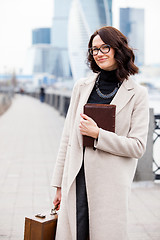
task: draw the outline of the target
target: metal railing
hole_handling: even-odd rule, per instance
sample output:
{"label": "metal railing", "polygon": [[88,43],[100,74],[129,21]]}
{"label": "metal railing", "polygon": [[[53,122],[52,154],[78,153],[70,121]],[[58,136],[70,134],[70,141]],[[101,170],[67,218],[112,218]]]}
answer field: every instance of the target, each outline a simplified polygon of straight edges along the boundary
{"label": "metal railing", "polygon": [[[156,144],[156,142],[157,144],[160,139],[160,114],[156,114],[155,116],[154,114],[155,122],[155,128],[153,134],[153,146],[154,148]],[[160,180],[160,163],[158,163],[156,159],[155,159],[153,155],[153,164],[155,168],[155,170],[153,171],[155,174],[155,178],[156,180]]]}
{"label": "metal railing", "polygon": [[12,100],[13,96],[13,92],[5,92],[0,90],[0,115],[1,115],[10,107]]}
{"label": "metal railing", "polygon": [[[155,159],[154,154],[153,148],[158,146],[157,145],[160,140],[160,114],[154,115],[153,111],[151,114],[153,117],[153,125],[151,124],[150,128],[150,132],[148,137],[149,139],[149,148],[147,153],[146,151],[146,155],[143,156],[144,160],[144,163],[141,158],[140,162],[139,160],[138,171],[141,176],[142,176],[142,172],[146,171],[146,175],[150,175],[150,177],[146,176],[145,176],[141,177],[146,180],[147,177],[147,179],[151,179],[160,180],[160,160],[156,158],[159,158],[158,153]],[[58,110],[61,115],[65,117],[69,106],[70,100],[70,94],[65,94],[55,91],[55,93],[49,94],[47,93],[45,97],[45,103],[46,103]],[[27,94],[35,98],[39,98],[39,92],[35,93]],[[148,169],[146,166],[148,163]],[[153,162],[152,160],[153,157]]]}

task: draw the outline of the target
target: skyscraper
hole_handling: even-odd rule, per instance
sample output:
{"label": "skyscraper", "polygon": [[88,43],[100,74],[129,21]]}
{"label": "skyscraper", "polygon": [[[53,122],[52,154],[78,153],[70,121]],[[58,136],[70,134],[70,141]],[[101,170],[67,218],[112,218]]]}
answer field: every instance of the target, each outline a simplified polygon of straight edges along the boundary
{"label": "skyscraper", "polygon": [[[130,45],[135,49],[136,57],[137,57],[136,62],[138,59],[138,64],[141,65],[141,64],[149,66],[160,66],[160,50],[159,46],[160,38],[160,31],[158,31],[159,27],[160,17],[159,11],[160,1],[158,0],[120,0],[113,0],[113,26],[123,31],[125,27],[120,24],[125,23],[129,20],[130,24],[131,31],[128,36]],[[126,18],[122,19],[125,11]],[[121,10],[119,9],[126,9],[127,10]],[[132,35],[134,31],[135,35]],[[139,37],[141,39],[138,39],[138,35]]]}
{"label": "skyscraper", "polygon": [[73,76],[74,80],[75,80],[81,77],[85,77],[89,70],[86,64],[87,51],[88,45],[88,41],[90,36],[96,29],[101,27],[105,25],[112,25],[112,17],[111,13],[112,1],[110,0],[72,0],[72,3],[69,17],[68,34],[68,41],[69,57]]}
{"label": "skyscraper", "polygon": [[55,56],[56,62],[55,60],[56,65],[54,67],[54,75],[57,77],[61,77],[65,79],[71,77],[71,71],[68,53],[68,21],[70,8],[72,0],[54,0],[54,8],[52,25],[51,40],[51,45],[54,47],[55,51]]}
{"label": "skyscraper", "polygon": [[136,63],[139,65],[143,65],[144,63],[144,9],[136,8],[120,8],[120,30],[129,40],[129,45],[135,49],[136,60]]}
{"label": "skyscraper", "polygon": [[50,43],[51,43],[51,35],[50,37],[51,29],[49,28],[37,28],[32,30],[32,46],[28,49],[26,62],[24,72],[26,72],[30,74],[34,74],[45,73],[53,74],[54,70],[54,64],[53,64],[55,59],[54,56],[54,50]]}
{"label": "skyscraper", "polygon": [[47,38],[46,31],[41,29],[33,30],[33,35],[32,46],[28,52],[28,69],[30,69],[29,73],[38,73],[47,72],[55,76],[56,80],[60,79],[65,80],[72,79],[76,80],[87,75],[89,71],[86,62],[88,44],[89,38],[94,31],[98,28],[108,25],[112,25],[112,0],[54,0],[54,5],[53,18],[51,30],[51,42],[49,45]]}
{"label": "skyscraper", "polygon": [[[28,74],[35,74],[48,73],[53,75],[56,72],[54,71],[58,71],[58,67],[56,70],[56,61],[55,54],[57,54],[56,49],[55,49],[50,45],[52,44],[34,44],[28,49],[27,54],[26,62],[24,72]],[[59,67],[61,67],[60,65]]]}
{"label": "skyscraper", "polygon": [[35,44],[50,44],[51,40],[50,38],[51,38],[50,34],[51,30],[50,28],[35,28],[37,29],[33,29],[32,32],[32,42],[33,46]]}

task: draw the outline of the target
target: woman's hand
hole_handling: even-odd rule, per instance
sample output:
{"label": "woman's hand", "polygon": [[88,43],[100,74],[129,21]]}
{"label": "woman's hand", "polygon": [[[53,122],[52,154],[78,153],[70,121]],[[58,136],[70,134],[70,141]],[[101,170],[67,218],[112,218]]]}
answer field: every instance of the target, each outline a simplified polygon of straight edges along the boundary
{"label": "woman's hand", "polygon": [[99,129],[95,121],[91,118],[84,114],[80,114],[82,118],[79,125],[79,128],[82,135],[86,135],[94,138],[97,139],[99,134]]}
{"label": "woman's hand", "polygon": [[57,187],[57,189],[55,197],[53,203],[55,206],[58,206],[56,210],[59,210],[60,209],[61,195],[61,188],[59,187]]}

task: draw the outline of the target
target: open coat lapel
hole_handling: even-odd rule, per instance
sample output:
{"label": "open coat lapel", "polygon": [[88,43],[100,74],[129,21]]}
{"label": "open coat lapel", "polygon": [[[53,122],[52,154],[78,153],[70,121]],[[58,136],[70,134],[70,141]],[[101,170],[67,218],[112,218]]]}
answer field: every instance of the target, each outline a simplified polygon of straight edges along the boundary
{"label": "open coat lapel", "polygon": [[127,104],[135,93],[133,83],[131,79],[127,80],[124,80],[124,81],[119,89],[117,93],[113,99],[110,104],[116,105],[116,115],[121,111],[123,107]]}
{"label": "open coat lapel", "polygon": [[[122,108],[126,105],[135,93],[133,83],[131,79],[127,80],[124,80],[122,84],[117,93],[110,104],[112,104],[116,105],[116,115],[120,112]],[[95,84],[96,78],[97,78],[97,74],[88,79],[83,83],[81,84],[80,89],[80,98],[79,107],[77,111],[77,116],[76,121],[80,121],[80,114],[81,112],[82,114],[84,105],[86,104],[89,97],[92,91]],[[79,128],[77,128],[77,135],[80,147],[83,147],[83,139],[81,134],[79,130]]]}
{"label": "open coat lapel", "polygon": [[[92,76],[87,79],[86,80],[82,85],[81,83],[80,89],[80,93],[79,108],[78,106],[76,121],[80,122],[81,117],[80,114],[84,112],[84,106],[87,102],[90,95],[93,89],[97,76],[97,74],[93,76]],[[77,128],[77,135],[80,147],[83,147],[83,139],[81,134],[79,128]]]}

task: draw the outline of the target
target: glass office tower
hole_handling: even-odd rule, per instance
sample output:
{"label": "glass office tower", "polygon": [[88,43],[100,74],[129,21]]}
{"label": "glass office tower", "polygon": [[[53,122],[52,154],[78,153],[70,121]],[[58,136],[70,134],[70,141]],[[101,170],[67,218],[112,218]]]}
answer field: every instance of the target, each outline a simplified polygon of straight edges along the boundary
{"label": "glass office tower", "polygon": [[69,17],[68,32],[68,42],[69,56],[73,77],[75,81],[80,78],[86,76],[89,70],[86,64],[87,51],[89,38],[96,29],[101,27],[105,25],[112,25],[112,17],[111,13],[112,1],[104,0],[73,0],[72,3]]}
{"label": "glass office tower", "polygon": [[49,28],[35,28],[37,29],[33,29],[32,32],[32,42],[33,46],[35,44],[50,44],[51,41],[50,40],[51,36],[50,35],[51,29]]}
{"label": "glass office tower", "polygon": [[51,40],[51,44],[53,48],[54,46],[55,52],[55,56],[54,54],[55,61],[54,61],[56,65],[54,67],[54,74],[58,79],[58,77],[66,79],[66,78],[70,78],[72,76],[71,71],[69,59],[68,50],[68,40],[67,42],[68,36],[68,23],[69,13],[71,5],[72,0],[54,0],[54,8],[52,25]]}
{"label": "glass office tower", "polygon": [[129,45],[134,49],[135,49],[136,62],[139,66],[144,65],[144,22],[144,9],[136,8],[120,8],[120,31],[127,37],[129,41]]}
{"label": "glass office tower", "polygon": [[47,72],[55,76],[56,79],[65,80],[63,81],[72,79],[76,80],[82,77],[86,77],[89,71],[90,71],[86,63],[87,52],[88,46],[88,41],[90,36],[96,29],[101,27],[105,25],[112,25],[112,0],[54,0],[54,7],[52,24],[51,31],[51,43],[47,43],[47,33],[42,29],[33,30],[32,38],[32,47],[28,51],[28,63],[27,68],[29,73],[38,73]]}

